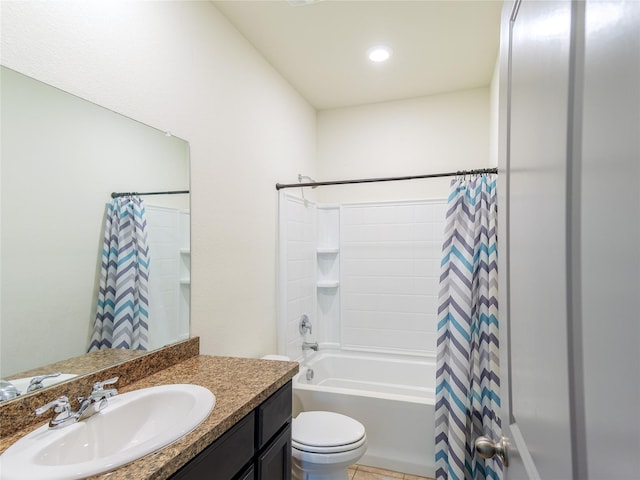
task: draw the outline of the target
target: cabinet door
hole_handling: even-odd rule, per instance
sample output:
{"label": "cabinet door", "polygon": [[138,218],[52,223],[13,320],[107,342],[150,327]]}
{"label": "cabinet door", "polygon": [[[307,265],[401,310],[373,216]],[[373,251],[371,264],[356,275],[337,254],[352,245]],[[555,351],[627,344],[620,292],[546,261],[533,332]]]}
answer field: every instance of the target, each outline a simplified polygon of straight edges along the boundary
{"label": "cabinet door", "polygon": [[268,447],[259,456],[257,464],[258,468],[258,480],[291,480],[291,424],[289,423],[276,437]]}
{"label": "cabinet door", "polygon": [[292,382],[289,381],[262,404],[257,408],[257,448],[261,450],[273,436],[287,423],[291,421],[292,413]]}
{"label": "cabinet door", "polygon": [[239,476],[238,480],[255,480],[255,470],[253,466],[250,466],[248,469]]}
{"label": "cabinet door", "polygon": [[238,472],[251,461],[254,455],[255,416],[253,411],[242,420],[172,476],[170,480],[229,480],[238,476]]}

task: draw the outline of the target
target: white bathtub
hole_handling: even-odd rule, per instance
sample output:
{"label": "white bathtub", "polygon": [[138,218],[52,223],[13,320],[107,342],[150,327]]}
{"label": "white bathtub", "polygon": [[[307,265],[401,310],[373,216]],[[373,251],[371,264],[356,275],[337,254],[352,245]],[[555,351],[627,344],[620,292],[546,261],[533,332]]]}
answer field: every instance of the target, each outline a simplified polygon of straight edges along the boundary
{"label": "white bathtub", "polygon": [[[367,454],[358,463],[418,475],[435,477],[434,458],[434,402],[435,360],[421,357],[324,350],[320,350],[301,362],[300,373],[293,379],[294,416],[301,411],[323,410],[342,413],[358,420],[365,426],[368,442]],[[314,378],[308,382],[306,378],[308,368],[313,370]]]}

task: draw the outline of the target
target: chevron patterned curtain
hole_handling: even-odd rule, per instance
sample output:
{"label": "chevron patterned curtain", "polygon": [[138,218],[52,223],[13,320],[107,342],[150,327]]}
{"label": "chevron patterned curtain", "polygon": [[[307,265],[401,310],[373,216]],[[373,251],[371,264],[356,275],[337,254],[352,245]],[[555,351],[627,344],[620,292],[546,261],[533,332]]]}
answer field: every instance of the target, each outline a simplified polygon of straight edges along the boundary
{"label": "chevron patterned curtain", "polygon": [[88,352],[109,348],[146,350],[148,343],[148,285],[149,251],[147,243],[147,225],[144,204],[141,198],[136,196],[113,198],[107,209],[102,257],[101,278],[98,296],[97,312]]}
{"label": "chevron patterned curtain", "polygon": [[452,181],[447,210],[439,293],[436,388],[435,435],[436,476],[438,480],[502,479],[503,465],[499,459],[484,460],[475,453],[474,442],[477,437],[484,435],[495,441],[501,438],[498,321],[497,231],[497,198],[496,191],[497,175],[487,175],[466,180],[458,178]]}

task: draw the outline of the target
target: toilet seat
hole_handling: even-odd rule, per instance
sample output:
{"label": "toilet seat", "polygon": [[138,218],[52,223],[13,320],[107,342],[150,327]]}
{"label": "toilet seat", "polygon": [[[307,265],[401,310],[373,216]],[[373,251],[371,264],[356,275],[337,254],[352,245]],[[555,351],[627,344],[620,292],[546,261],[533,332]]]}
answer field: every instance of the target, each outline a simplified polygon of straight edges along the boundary
{"label": "toilet seat", "polygon": [[345,452],[359,448],[366,443],[366,435],[356,442],[349,444],[338,445],[336,446],[321,447],[305,445],[292,440],[292,448],[296,449],[303,452],[323,454],[328,454]]}
{"label": "toilet seat", "polygon": [[317,411],[301,412],[292,422],[292,445],[295,449],[311,453],[329,454],[354,450],[366,443],[365,428],[361,423],[347,416],[333,412]]}

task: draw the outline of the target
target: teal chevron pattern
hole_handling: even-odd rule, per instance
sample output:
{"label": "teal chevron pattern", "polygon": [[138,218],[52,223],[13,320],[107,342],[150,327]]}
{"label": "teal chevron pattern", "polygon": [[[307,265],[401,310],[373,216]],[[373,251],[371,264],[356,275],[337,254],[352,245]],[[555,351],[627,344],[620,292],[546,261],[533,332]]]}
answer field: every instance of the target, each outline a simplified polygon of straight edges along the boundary
{"label": "teal chevron pattern", "polygon": [[109,348],[147,350],[148,342],[149,306],[148,296],[149,250],[147,240],[147,224],[144,204],[141,198],[136,196],[114,198],[107,208],[102,256],[101,273],[96,316],[88,352]]}
{"label": "teal chevron pattern", "polygon": [[485,460],[475,454],[474,440],[483,434],[494,440],[501,438],[498,315],[497,212],[496,175],[484,175],[470,180],[456,179],[452,181],[446,217],[440,283],[437,336],[436,402],[435,413],[435,445],[436,479],[456,480],[503,479],[503,465],[499,459]]}

